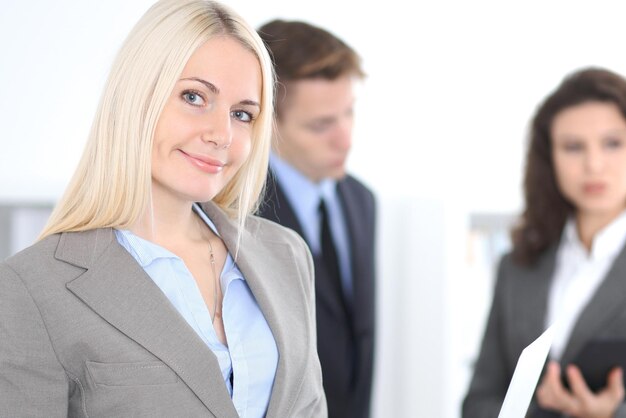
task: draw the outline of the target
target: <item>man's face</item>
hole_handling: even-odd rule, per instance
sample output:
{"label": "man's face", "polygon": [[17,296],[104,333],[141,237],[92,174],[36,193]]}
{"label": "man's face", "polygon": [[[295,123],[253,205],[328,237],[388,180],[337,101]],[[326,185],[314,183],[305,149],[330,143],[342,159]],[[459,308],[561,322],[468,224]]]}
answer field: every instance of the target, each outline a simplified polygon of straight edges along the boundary
{"label": "man's face", "polygon": [[320,78],[295,81],[286,83],[287,94],[285,103],[280,107],[281,113],[276,125],[278,129],[274,146],[278,155],[296,168],[314,182],[327,178],[339,179],[345,176],[345,164],[351,144],[352,137],[354,96],[353,95],[353,77],[345,76],[332,81]]}

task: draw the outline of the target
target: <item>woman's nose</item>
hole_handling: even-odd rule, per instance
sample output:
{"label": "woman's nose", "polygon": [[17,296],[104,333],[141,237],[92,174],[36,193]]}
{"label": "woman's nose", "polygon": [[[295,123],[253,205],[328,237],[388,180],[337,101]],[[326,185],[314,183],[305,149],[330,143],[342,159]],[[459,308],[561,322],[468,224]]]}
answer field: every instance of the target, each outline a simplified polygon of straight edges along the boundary
{"label": "woman's nose", "polygon": [[602,150],[603,149],[589,148],[585,156],[586,162],[585,160],[586,166],[588,171],[593,173],[601,171],[604,165],[605,161],[605,157]]}
{"label": "woman's nose", "polygon": [[209,114],[206,118],[202,136],[202,140],[207,143],[213,143],[216,148],[228,148],[232,142],[232,131],[230,111],[218,110],[216,109]]}

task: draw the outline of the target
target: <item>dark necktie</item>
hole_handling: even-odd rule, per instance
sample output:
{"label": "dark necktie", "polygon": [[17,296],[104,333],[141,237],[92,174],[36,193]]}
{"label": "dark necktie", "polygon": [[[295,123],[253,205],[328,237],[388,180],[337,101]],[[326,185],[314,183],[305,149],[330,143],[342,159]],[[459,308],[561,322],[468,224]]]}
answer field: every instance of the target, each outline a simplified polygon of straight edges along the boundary
{"label": "dark necktie", "polygon": [[351,380],[354,379],[354,373],[356,365],[358,361],[358,353],[352,327],[352,311],[344,293],[339,264],[338,257],[332,236],[327,209],[323,199],[321,198],[319,208],[321,219],[321,246],[323,262],[325,265],[331,282],[340,300],[347,317],[348,322],[350,325],[350,332],[352,356],[352,364],[350,364],[350,370]]}
{"label": "dark necktie", "polygon": [[326,267],[332,283],[339,295],[343,300],[343,288],[341,280],[341,276],[338,257],[332,236],[329,222],[329,218],[327,209],[323,199],[321,199],[320,202],[319,209],[321,217],[321,248],[323,261]]}

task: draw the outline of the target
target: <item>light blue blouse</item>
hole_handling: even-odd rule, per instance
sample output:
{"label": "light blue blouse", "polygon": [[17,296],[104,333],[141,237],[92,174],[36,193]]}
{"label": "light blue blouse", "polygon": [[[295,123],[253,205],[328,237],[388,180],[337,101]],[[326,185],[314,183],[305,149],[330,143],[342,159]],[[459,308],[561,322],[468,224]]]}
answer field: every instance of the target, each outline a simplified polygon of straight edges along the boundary
{"label": "light blue blouse", "polygon": [[[239,416],[249,418],[264,417],[268,407],[278,362],[278,350],[272,333],[245,279],[229,253],[219,279],[223,293],[222,315],[228,347],[220,342],[213,327],[210,314],[193,277],[184,263],[179,257],[162,247],[139,237],[127,230],[116,230],[116,239],[131,254],[166,296],[186,321],[217,357],[224,380]],[[194,205],[194,209],[211,229],[219,236],[216,227],[198,205]],[[231,385],[231,372],[233,376],[233,385]]]}

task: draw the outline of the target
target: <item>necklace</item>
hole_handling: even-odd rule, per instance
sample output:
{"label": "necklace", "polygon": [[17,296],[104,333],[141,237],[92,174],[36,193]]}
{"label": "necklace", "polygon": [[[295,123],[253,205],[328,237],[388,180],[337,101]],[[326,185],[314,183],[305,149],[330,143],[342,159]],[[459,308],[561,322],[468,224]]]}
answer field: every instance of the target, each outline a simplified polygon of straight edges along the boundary
{"label": "necklace", "polygon": [[213,250],[212,245],[210,239],[208,241],[210,256],[211,269],[213,276],[213,294],[214,300],[213,313],[211,317],[213,324],[217,316],[221,317],[221,312],[217,309],[218,294],[217,289],[218,287],[217,282],[218,278],[216,274],[215,265],[215,259]]}
{"label": "necklace", "polygon": [[202,233],[207,235],[206,236],[209,248],[210,259],[211,269],[213,277],[213,296],[214,300],[213,307],[213,313],[209,312],[211,319],[213,325],[216,317],[221,317],[222,315],[221,309],[218,311],[218,281],[219,279],[216,273],[215,264],[215,259],[213,247],[212,248],[210,233],[207,234],[208,230],[206,232],[207,226],[201,219],[199,215],[195,217],[195,218]]}

